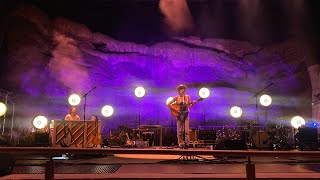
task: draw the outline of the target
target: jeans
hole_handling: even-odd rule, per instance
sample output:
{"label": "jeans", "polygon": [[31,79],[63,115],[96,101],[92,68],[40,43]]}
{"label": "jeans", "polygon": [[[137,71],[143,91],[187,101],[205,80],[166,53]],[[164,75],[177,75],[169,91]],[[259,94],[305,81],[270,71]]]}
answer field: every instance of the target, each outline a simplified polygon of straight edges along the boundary
{"label": "jeans", "polygon": [[189,145],[189,117],[188,113],[185,114],[181,114],[181,115],[177,117],[177,131],[178,145],[181,146],[182,146],[184,142],[184,137],[186,145]]}

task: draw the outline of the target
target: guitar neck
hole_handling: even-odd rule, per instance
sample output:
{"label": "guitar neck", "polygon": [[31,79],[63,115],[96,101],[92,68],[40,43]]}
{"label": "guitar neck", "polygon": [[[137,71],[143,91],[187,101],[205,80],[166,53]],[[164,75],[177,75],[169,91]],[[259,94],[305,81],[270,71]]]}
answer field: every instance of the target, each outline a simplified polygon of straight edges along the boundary
{"label": "guitar neck", "polygon": [[203,98],[200,98],[198,99],[194,102],[190,102],[186,105],[189,105],[199,101],[203,100]]}

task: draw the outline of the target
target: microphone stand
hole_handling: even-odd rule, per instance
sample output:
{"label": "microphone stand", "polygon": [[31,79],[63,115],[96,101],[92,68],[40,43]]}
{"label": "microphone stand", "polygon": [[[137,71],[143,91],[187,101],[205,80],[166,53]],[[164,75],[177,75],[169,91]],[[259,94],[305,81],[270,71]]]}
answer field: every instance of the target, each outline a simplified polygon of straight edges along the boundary
{"label": "microphone stand", "polygon": [[266,89],[273,85],[275,83],[270,83],[269,85],[265,87],[254,95],[254,96],[251,97],[254,98],[255,98],[256,116],[256,118],[258,125],[258,136],[259,150],[261,150],[260,135],[260,128],[259,123],[258,108],[258,100],[257,96]]}
{"label": "microphone stand", "polygon": [[96,89],[96,86],[92,88],[92,89],[82,96],[83,99],[84,97],[84,106],[83,111],[84,109],[83,120],[83,135],[82,144],[82,148],[84,148],[84,143],[85,135],[84,131],[85,133],[85,126],[86,112],[86,101],[87,95],[95,89]]}

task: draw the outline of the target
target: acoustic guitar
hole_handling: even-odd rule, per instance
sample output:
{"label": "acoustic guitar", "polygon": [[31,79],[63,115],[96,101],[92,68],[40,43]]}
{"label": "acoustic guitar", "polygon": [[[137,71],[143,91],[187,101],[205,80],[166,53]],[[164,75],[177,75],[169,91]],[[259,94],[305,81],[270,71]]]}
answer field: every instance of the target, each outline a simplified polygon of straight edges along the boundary
{"label": "acoustic guitar", "polygon": [[98,133],[98,124],[96,119],[95,122],[95,135],[92,141],[93,144],[96,145],[101,145],[102,143],[101,133]]}
{"label": "acoustic guitar", "polygon": [[126,131],[127,142],[126,140],[126,146],[133,147],[134,145],[134,141],[130,140],[129,135]]}
{"label": "acoustic guitar", "polygon": [[72,139],[73,139],[71,135],[71,132],[68,126],[66,125],[69,123],[65,122],[64,121],[64,126],[63,131],[64,129],[64,135],[60,142],[60,146],[63,147],[70,147],[72,143]]}
{"label": "acoustic guitar", "polygon": [[199,101],[201,101],[205,98],[200,98],[192,102],[185,104],[182,103],[182,102],[179,104],[172,104],[171,111],[172,116],[177,117],[180,115],[182,114],[180,113],[187,112],[188,108],[188,106],[195,103]]}

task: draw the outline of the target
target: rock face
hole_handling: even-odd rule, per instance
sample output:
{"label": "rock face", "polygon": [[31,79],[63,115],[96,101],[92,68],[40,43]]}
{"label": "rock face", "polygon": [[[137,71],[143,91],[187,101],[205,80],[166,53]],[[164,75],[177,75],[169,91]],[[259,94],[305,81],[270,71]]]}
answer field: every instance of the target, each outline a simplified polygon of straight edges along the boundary
{"label": "rock face", "polygon": [[[259,124],[273,121],[289,123],[290,118],[297,114],[311,119],[311,86],[304,60],[304,54],[299,42],[294,40],[288,40],[284,42],[261,47],[245,42],[221,39],[200,39],[196,37],[183,38],[178,36],[170,41],[158,43],[150,46],[128,42],[122,42],[100,33],[91,31],[84,25],[63,18],[55,19],[50,19],[42,12],[34,7],[22,6],[11,13],[8,33],[9,55],[9,70],[7,74],[10,89],[15,89],[22,97],[17,103],[18,120],[28,123],[37,114],[47,115],[51,119],[62,119],[68,111],[67,97],[72,93],[86,94],[94,86],[98,87],[87,96],[87,118],[91,114],[100,114],[101,107],[106,104],[112,105],[116,113],[110,118],[101,118],[108,127],[114,128],[122,124],[132,127],[138,126],[138,105],[141,107],[140,116],[141,124],[160,124],[166,126],[171,126],[173,122],[165,103],[168,97],[176,95],[175,87],[179,84],[183,83],[189,86],[188,94],[195,100],[198,96],[198,89],[204,86],[212,90],[209,98],[199,103],[192,109],[191,118],[191,127],[197,127],[201,125],[220,125],[225,124],[227,120],[233,123],[238,122],[229,115],[229,110],[234,104],[243,107],[243,120],[256,120],[255,100],[252,96],[267,86],[273,83],[270,87],[260,94],[265,93],[270,94],[273,98],[272,106],[267,109],[259,108]],[[135,98],[133,91],[136,86],[144,86],[147,92],[145,97],[139,99]],[[78,114],[83,118],[83,100],[78,109]]]}

